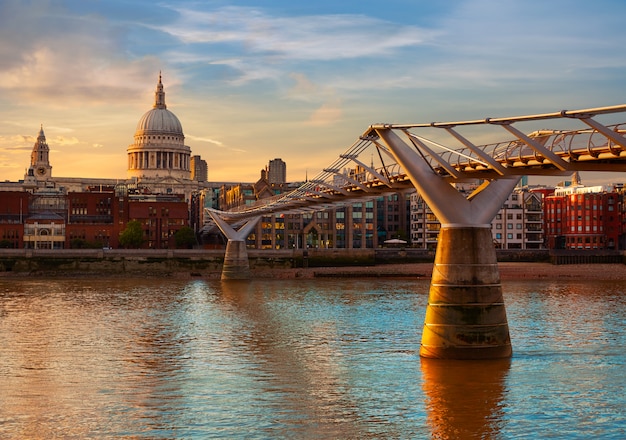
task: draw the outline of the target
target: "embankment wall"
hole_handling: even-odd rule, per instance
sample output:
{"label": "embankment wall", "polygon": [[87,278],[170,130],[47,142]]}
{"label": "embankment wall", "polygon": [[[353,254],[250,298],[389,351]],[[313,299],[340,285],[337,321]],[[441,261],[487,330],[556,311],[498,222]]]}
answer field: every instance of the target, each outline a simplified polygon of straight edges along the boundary
{"label": "embankment wall", "polygon": [[[185,273],[196,275],[221,274],[224,257],[224,250],[191,249],[185,250],[74,249],[50,250],[0,249],[0,275],[52,275],[97,274],[109,276],[122,275],[170,275],[176,273]],[[371,266],[390,264],[423,263],[430,263],[434,261],[434,251],[408,248],[384,248],[382,249],[340,249],[248,250],[249,260],[251,270],[326,267]],[[561,253],[556,255],[545,250],[522,251],[510,250],[497,250],[498,262],[550,262],[554,264],[626,263],[624,252],[615,252],[608,256],[580,253]]]}

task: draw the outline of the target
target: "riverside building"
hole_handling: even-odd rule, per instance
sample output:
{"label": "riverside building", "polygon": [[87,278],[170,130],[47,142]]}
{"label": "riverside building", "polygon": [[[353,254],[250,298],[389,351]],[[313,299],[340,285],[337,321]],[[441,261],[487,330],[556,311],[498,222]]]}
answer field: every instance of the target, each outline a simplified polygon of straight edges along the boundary
{"label": "riverside building", "polygon": [[[280,158],[270,160],[256,183],[238,183],[208,182],[207,163],[187,146],[181,122],[167,106],[162,78],[159,74],[152,107],[140,117],[134,135],[134,142],[127,147],[127,177],[122,179],[57,177],[53,173],[52,160],[43,127],[39,131],[30,156],[30,163],[22,181],[0,183],[0,247],[46,249],[85,247],[118,247],[120,234],[132,219],[141,223],[145,248],[169,248],[175,245],[173,238],[180,229],[189,226],[198,234],[199,244],[209,247],[225,245],[225,240],[204,216],[204,207],[228,210],[296,189],[300,183],[286,183],[286,163]],[[435,250],[441,225],[420,195],[412,189],[354,202],[349,205],[293,214],[264,215],[246,241],[249,247],[259,249],[330,248],[362,249],[380,247],[389,239],[403,239],[407,246]],[[512,193],[492,222],[493,245],[502,249],[566,248],[571,249],[626,249],[626,212],[624,188],[583,188],[578,184],[573,187],[542,193],[519,188]],[[358,181],[364,171],[358,168],[344,171],[346,176]],[[340,187],[342,178],[338,175],[336,184]]]}
{"label": "riverside building", "polygon": [[626,249],[626,213],[625,194],[623,186],[608,185],[585,187],[576,178],[571,185],[557,187],[552,195],[545,197],[545,223],[548,248],[555,249],[586,250],[609,250]]}
{"label": "riverside building", "polygon": [[[310,210],[296,214],[273,214],[263,216],[257,224],[254,232],[249,235],[247,241],[248,247],[256,249],[298,249],[309,248],[362,249],[379,247],[388,239],[408,236],[409,214],[409,192],[403,191],[360,201],[346,206],[334,207],[316,211]],[[261,171],[261,178],[254,184],[223,185],[220,189],[220,209],[226,210],[254,203],[259,200],[296,189],[301,183],[272,183],[269,178],[269,174],[266,169]],[[360,170],[345,170],[355,179]]]}
{"label": "riverside building", "polygon": [[[542,198],[541,194],[530,191],[525,187],[514,189],[492,221],[491,226],[494,246],[499,249],[539,249],[544,248],[544,232]],[[414,192],[411,196],[411,215],[410,234],[412,246],[425,249],[436,250],[438,235],[441,227],[440,223],[421,196]],[[466,190],[471,191],[471,187]]]}

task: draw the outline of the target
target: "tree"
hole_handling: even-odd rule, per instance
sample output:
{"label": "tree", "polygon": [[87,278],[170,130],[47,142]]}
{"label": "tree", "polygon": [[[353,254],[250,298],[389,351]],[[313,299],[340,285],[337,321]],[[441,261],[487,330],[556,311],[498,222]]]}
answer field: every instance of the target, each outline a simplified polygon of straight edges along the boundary
{"label": "tree", "polygon": [[196,239],[194,231],[188,226],[182,226],[174,235],[175,244],[177,248],[190,248],[196,243]]}
{"label": "tree", "polygon": [[119,242],[122,247],[129,248],[140,248],[144,242],[143,233],[142,227],[140,222],[136,220],[131,220],[133,221],[128,222],[126,228],[121,233],[119,238]]}

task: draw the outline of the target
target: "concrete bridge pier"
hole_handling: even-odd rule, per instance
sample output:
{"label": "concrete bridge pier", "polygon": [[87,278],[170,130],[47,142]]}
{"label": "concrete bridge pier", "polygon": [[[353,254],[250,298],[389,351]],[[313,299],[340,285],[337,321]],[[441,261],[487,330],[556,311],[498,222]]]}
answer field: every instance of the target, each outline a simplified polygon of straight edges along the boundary
{"label": "concrete bridge pier", "polygon": [[421,357],[451,359],[493,359],[510,357],[512,353],[507,319],[494,246],[490,228],[478,227],[443,227],[440,231],[432,277],[420,351]]}
{"label": "concrete bridge pier", "polygon": [[520,179],[503,177],[483,184],[466,197],[441,176],[435,173],[420,155],[389,129],[376,129],[378,134],[388,146],[393,155],[410,177],[416,188],[442,224],[439,235],[420,350],[420,356],[428,358],[461,359],[493,359],[510,357],[512,353],[509,331],[496,256],[491,233],[491,221]]}
{"label": "concrete bridge pier", "polygon": [[209,213],[220,229],[228,239],[225,254],[221,277],[222,280],[242,280],[249,279],[250,275],[249,266],[249,261],[247,252],[246,241],[247,236],[251,233],[260,217],[255,217],[249,220],[237,231],[232,227],[217,214],[209,211]]}

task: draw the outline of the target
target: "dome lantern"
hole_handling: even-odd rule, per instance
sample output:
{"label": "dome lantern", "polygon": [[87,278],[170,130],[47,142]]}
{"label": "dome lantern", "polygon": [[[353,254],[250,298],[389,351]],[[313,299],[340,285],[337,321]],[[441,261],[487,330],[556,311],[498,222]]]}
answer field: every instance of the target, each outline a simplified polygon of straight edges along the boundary
{"label": "dome lantern", "polygon": [[155,93],[155,103],[153,107],[154,108],[162,109],[166,109],[167,107],[165,103],[165,95],[161,78],[161,72],[159,72],[159,79]]}

